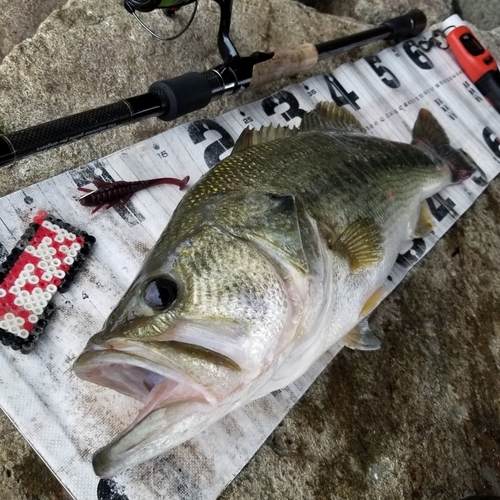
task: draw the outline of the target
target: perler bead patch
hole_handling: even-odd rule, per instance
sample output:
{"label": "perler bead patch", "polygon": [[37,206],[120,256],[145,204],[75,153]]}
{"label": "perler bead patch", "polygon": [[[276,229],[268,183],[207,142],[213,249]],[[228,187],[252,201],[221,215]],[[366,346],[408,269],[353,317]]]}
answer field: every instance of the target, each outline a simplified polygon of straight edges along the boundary
{"label": "perler bead patch", "polygon": [[70,225],[43,212],[39,212],[7,259],[0,268],[0,342],[24,353],[31,351],[55,309],[51,301],[57,290],[65,293],[84,261],[95,241],[94,237],[75,228]]}

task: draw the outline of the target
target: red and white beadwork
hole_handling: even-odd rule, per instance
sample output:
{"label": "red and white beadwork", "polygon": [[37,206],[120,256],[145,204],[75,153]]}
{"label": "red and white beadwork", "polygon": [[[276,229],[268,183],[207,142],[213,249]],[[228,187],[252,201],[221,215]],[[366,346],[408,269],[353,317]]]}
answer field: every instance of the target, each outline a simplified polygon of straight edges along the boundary
{"label": "red and white beadwork", "polygon": [[76,235],[49,221],[44,220],[14,264],[0,285],[0,328],[22,338],[27,338],[36,324],[43,315],[45,309],[52,298],[85,242],[84,238]]}

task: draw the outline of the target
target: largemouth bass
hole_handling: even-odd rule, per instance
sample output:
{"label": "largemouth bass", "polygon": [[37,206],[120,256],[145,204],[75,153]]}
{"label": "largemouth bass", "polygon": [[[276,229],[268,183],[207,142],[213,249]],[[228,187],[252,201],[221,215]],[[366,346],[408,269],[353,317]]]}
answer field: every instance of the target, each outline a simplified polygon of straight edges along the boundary
{"label": "largemouth bass", "polygon": [[411,145],[368,136],[356,118],[343,108],[323,102],[304,117],[300,129],[272,128],[243,132],[232,153],[201,178],[182,199],[163,233],[145,260],[141,270],[99,333],[92,337],[73,367],[79,377],[114,389],[144,402],[144,407],[132,424],[93,457],[95,474],[106,478],[158,455],[187,440],[234,409],[285,386],[301,376],[319,356],[340,340],[351,348],[376,349],[380,345],[365,319],[384,296],[381,286],[401,252],[414,239],[432,231],[432,219],[425,200],[448,185],[468,178],[475,171],[467,156],[452,148],[444,131],[428,110],[421,110],[414,127]]}

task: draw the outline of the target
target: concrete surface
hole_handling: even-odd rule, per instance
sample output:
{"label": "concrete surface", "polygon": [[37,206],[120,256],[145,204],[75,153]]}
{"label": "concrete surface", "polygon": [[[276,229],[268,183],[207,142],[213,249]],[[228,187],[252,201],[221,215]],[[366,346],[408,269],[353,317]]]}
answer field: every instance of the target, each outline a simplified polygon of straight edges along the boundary
{"label": "concrete surface", "polygon": [[[439,244],[372,316],[372,326],[383,342],[382,350],[368,354],[345,350],[335,359],[225,492],[220,499],[459,499],[472,494],[500,494],[500,312],[499,304],[500,286],[500,181],[496,181]],[[201,0],[199,15],[187,36],[169,45],[150,39],[122,8],[119,0],[72,0],[61,9],[54,11],[31,38],[16,46],[0,65],[0,124],[13,130],[145,91],[151,81],[192,70],[208,68],[218,61],[213,28],[218,11],[214,3]],[[452,1],[378,2],[352,1],[348,6],[360,21],[321,14],[288,0],[235,0],[233,39],[242,53],[328,39],[364,29],[364,22],[377,22],[416,7],[427,11],[432,22],[446,17],[452,8]],[[0,173],[0,194],[4,194],[111,152],[171,126],[151,120],[133,127],[119,129],[70,147],[35,157]],[[2,413],[0,417],[0,498],[8,500],[64,500],[63,489]],[[288,81],[212,105],[195,116],[213,115],[268,94]],[[484,43],[500,56],[500,30],[481,34]],[[314,69],[317,74],[366,53],[358,50]],[[490,17],[489,4],[477,2],[476,11]]]}

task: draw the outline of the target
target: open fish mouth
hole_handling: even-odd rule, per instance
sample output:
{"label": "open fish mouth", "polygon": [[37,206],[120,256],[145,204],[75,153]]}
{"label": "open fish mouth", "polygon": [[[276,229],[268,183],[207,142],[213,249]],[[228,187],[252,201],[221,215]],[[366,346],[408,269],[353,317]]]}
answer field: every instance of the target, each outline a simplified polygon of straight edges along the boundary
{"label": "open fish mouth", "polygon": [[110,443],[96,452],[93,458],[93,464],[96,474],[101,477],[110,477],[127,468],[135,466],[162,453],[188,439],[198,432],[218,407],[218,400],[203,387],[183,372],[179,366],[137,342],[130,341],[113,342],[112,348],[90,344],[75,362],[74,371],[80,378],[118,391],[141,401],[144,406],[132,423]]}

